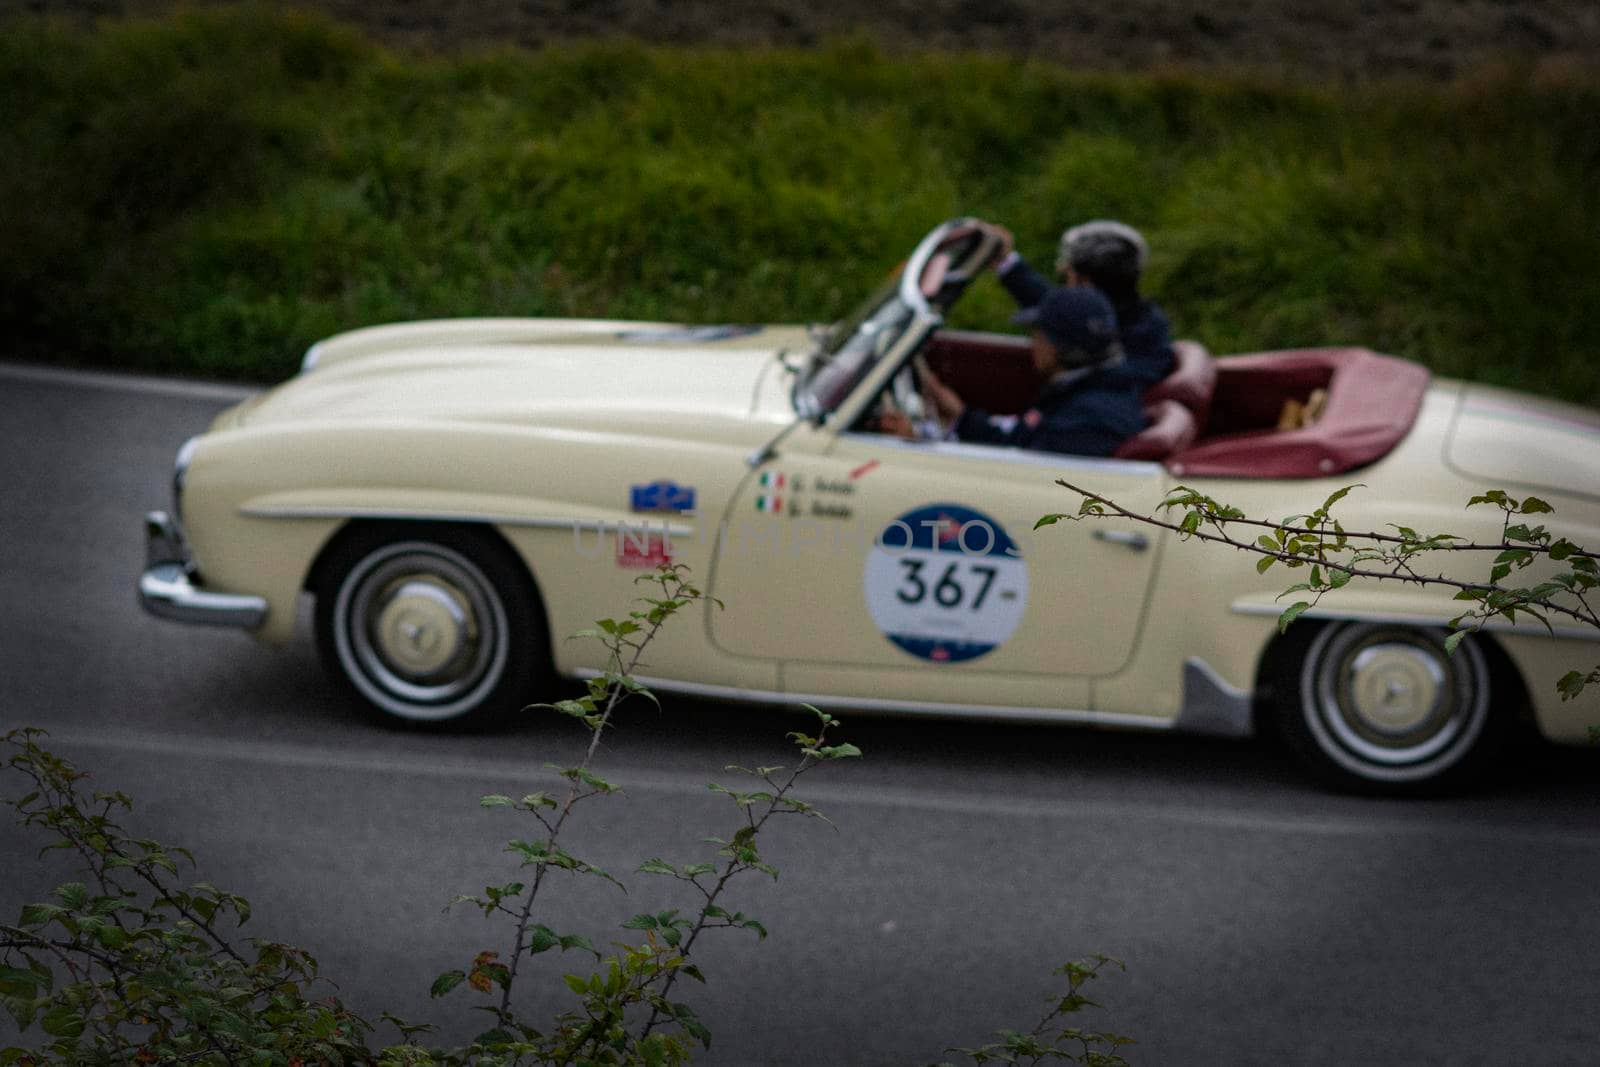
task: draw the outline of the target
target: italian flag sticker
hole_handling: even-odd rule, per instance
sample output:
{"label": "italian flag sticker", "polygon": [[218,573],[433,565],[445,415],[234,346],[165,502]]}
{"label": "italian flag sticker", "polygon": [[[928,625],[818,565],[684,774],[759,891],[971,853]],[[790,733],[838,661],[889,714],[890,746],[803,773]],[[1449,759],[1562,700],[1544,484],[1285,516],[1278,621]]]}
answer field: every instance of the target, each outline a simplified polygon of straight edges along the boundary
{"label": "italian flag sticker", "polygon": [[783,501],[781,496],[763,494],[756,497],[756,511],[766,513],[781,513],[783,509]]}
{"label": "italian flag sticker", "polygon": [[782,490],[787,482],[786,476],[780,472],[768,471],[762,473],[759,477],[759,484],[765,488]]}

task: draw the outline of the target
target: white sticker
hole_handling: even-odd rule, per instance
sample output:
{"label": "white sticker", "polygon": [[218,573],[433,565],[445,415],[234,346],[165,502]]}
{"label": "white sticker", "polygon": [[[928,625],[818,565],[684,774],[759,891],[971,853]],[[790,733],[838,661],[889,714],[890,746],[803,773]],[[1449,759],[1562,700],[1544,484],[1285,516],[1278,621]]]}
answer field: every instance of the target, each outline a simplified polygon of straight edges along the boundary
{"label": "white sticker", "polygon": [[931,662],[950,663],[976,659],[1004,643],[1014,632],[1026,610],[1028,571],[1015,543],[997,521],[969,507],[939,503],[908,512],[887,524],[867,556],[863,585],[869,610],[880,631],[904,651]]}

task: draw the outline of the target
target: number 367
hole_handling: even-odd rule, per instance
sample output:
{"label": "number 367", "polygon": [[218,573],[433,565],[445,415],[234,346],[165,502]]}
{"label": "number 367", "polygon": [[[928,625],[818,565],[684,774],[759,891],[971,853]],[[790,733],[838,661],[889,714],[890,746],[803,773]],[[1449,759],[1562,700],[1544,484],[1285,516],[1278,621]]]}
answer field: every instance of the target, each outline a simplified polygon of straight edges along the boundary
{"label": "number 367", "polygon": [[901,585],[896,591],[897,598],[905,604],[914,605],[922,603],[930,597],[941,609],[954,610],[962,606],[972,585],[977,584],[977,590],[970,603],[970,610],[980,610],[998,573],[996,567],[978,564],[966,564],[966,575],[961,575],[962,562],[950,562],[935,581],[930,573],[924,574],[925,560],[903,559],[898,562],[902,570]]}

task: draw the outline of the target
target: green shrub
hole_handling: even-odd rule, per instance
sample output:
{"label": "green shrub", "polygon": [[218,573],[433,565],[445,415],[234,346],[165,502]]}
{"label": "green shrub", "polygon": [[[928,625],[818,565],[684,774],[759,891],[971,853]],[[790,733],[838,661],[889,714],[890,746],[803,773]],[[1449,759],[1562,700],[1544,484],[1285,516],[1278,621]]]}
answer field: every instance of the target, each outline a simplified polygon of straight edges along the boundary
{"label": "green shrub", "polygon": [[[1487,84],[1308,87],[1191,75],[1095,75],[990,57],[934,54],[892,59],[855,40],[811,50],[678,48],[598,43],[441,56],[398,55],[319,18],[242,9],[185,14],[159,21],[105,21],[93,33],[15,17],[0,40],[0,241],[0,318],[19,356],[263,379],[286,376],[308,342],[339,329],[388,320],[455,315],[595,315],[699,321],[809,321],[835,317],[939,219],[970,212],[1011,224],[1027,253],[1047,263],[1063,223],[1116,214],[1148,230],[1154,249],[1150,284],[1183,332],[1219,350],[1354,342],[1419,359],[1439,370],[1587,401],[1600,383],[1584,328],[1600,296],[1600,143],[1591,133],[1600,84],[1505,75]],[[1008,302],[986,285],[960,310],[961,325],[1003,328]]]}

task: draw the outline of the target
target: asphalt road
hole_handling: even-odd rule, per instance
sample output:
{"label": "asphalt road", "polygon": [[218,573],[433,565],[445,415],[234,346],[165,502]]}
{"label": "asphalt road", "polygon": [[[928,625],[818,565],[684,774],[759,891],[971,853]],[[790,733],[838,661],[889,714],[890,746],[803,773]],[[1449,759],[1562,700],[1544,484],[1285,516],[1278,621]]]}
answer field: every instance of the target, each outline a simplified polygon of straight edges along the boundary
{"label": "asphalt road", "polygon": [[[1000,1027],[1029,1027],[1052,988],[1051,967],[1070,957],[1104,951],[1128,965],[1094,989],[1104,1008],[1084,1020],[1136,1036],[1135,1063],[1595,1063],[1600,1052],[1600,798],[1594,754],[1528,745],[1493,789],[1464,799],[1403,803],[1331,796],[1313,789],[1272,745],[1014,726],[931,724],[849,716],[846,730],[867,758],[817,775],[805,792],[838,826],[783,824],[766,851],[784,872],[776,885],[749,884],[733,903],[767,921],[769,940],[725,934],[702,957],[711,984],[694,994],[715,1039],[707,1064],[925,1064]],[[473,912],[441,910],[450,897],[513,877],[503,841],[529,831],[512,813],[479,810],[479,794],[543,788],[545,761],[572,759],[582,738],[567,721],[537,721],[496,736],[426,736],[374,727],[329,694],[307,636],[283,649],[262,648],[241,634],[189,628],[143,616],[134,600],[143,510],[166,505],[172,452],[226,402],[230,390],[0,366],[0,686],[0,725],[44,725],[57,749],[139,800],[130,824],[196,851],[205,877],[252,898],[255,933],[308,946],[358,1008],[438,1021],[454,1036],[477,1024],[467,995],[429,1002],[431,977],[508,938]],[[628,791],[580,817],[573,850],[622,873],[650,855],[697,859],[702,835],[726,831],[730,809],[704,789],[728,765],[782,762],[788,717],[767,710],[682,702],[624,714],[599,767]],[[630,877],[630,895],[565,882],[552,900],[551,926],[606,942],[633,911],[686,904],[649,876]],[[34,839],[0,825],[0,915],[46,892],[56,874],[33,860]],[[530,985],[529,1011],[548,1015],[570,1000],[549,963]]]}

